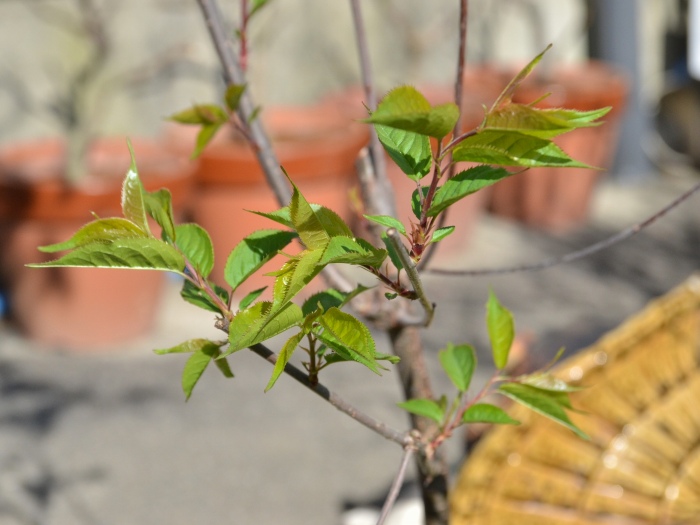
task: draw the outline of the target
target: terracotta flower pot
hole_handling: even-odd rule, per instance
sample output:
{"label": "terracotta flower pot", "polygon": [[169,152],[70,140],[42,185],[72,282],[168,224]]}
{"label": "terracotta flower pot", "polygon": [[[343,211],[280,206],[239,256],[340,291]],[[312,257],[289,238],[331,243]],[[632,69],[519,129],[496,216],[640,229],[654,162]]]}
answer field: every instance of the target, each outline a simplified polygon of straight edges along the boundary
{"label": "terracotta flower pot", "polygon": [[[349,193],[354,180],[354,164],[358,153],[368,140],[367,126],[351,122],[342,112],[323,105],[306,107],[281,107],[264,109],[261,117],[270,136],[279,161],[309,202],[323,205],[335,211],[348,222],[351,217]],[[267,184],[256,157],[247,143],[221,133],[200,155],[197,173],[197,188],[192,218],[210,233],[215,249],[215,262],[212,278],[217,284],[224,284],[224,269],[229,253],[246,236],[259,229],[276,228],[278,224],[245,210],[271,212],[280,207]],[[262,276],[265,272],[278,269],[282,263],[276,259],[241,286],[237,292],[239,296],[260,287],[274,284],[274,278]],[[294,253],[297,244],[288,246],[287,253]]]}
{"label": "terracotta flower pot", "polygon": [[[90,175],[74,187],[66,186],[62,178],[64,143],[58,140],[46,140],[19,144],[0,149],[0,283],[8,294],[11,319],[24,334],[43,343],[66,348],[90,348],[117,343],[144,333],[152,326],[164,277],[160,272],[75,268],[30,269],[25,264],[53,259],[58,254],[43,254],[36,247],[66,240],[80,227],[93,219],[91,211],[101,217],[121,216],[120,203],[121,184],[130,162],[128,150],[124,139],[97,141],[89,155]],[[155,142],[137,141],[134,145],[140,176],[149,191],[165,187],[171,189],[175,206],[181,207],[192,183],[192,170],[180,161],[173,159]]]}
{"label": "terracotta flower pot", "polygon": [[[574,159],[605,169],[612,163],[617,142],[619,125],[627,93],[627,83],[624,75],[610,65],[600,62],[591,61],[580,65],[564,67],[554,70],[547,80],[535,76],[536,72],[516,91],[515,102],[529,103],[550,92],[550,96],[536,105],[540,107],[563,107],[581,110],[593,110],[608,106],[613,108],[604,118],[604,123],[597,127],[579,129],[556,138],[555,142]],[[604,171],[582,168],[535,168],[494,185],[489,208],[495,214],[522,222],[528,225],[559,233],[569,230],[584,223],[588,216],[589,204],[597,182]]]}

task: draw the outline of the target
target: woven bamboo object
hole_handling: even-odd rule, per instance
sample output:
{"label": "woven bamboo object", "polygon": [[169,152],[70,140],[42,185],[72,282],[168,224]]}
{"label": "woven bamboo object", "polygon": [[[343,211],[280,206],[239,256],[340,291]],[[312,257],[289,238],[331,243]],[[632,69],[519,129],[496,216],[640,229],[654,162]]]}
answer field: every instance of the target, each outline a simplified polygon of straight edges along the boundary
{"label": "woven bamboo object", "polygon": [[582,440],[570,431],[520,406],[513,407],[510,414],[523,423],[518,426],[497,426],[482,439],[463,466],[451,496],[451,525],[700,525],[700,275],[696,275],[665,296],[650,303],[643,311],[603,337],[599,342],[563,362],[555,371],[556,376],[587,388],[571,395],[574,406],[586,414],[572,414],[572,420],[591,437],[590,441]]}

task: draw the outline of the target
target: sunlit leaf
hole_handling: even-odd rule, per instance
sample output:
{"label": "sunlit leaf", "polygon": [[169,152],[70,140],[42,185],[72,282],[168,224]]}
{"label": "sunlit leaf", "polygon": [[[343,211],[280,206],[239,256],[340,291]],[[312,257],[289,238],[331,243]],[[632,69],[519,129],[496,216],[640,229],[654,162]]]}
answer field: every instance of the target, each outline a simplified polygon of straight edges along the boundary
{"label": "sunlit leaf", "polygon": [[360,239],[356,240],[348,237],[337,236],[331,238],[318,264],[323,266],[334,263],[340,263],[371,266],[376,267],[380,266],[387,256],[387,251],[382,249],[375,248],[370,244]]}
{"label": "sunlit leaf", "polygon": [[269,391],[274,385],[277,380],[284,370],[285,367],[292,355],[304,336],[303,331],[291,337],[285,344],[280,351],[274,367],[272,375],[265,389],[265,392]]}
{"label": "sunlit leaf", "polygon": [[82,267],[105,268],[140,269],[171,271],[184,275],[185,262],[183,257],[175,248],[164,242],[154,238],[125,238],[116,240],[109,244],[93,243],[80,247],[56,260],[42,263],[29,264],[30,267]]}
{"label": "sunlit leaf", "polygon": [[291,327],[299,324],[304,319],[300,308],[293,303],[288,303],[284,306],[274,310],[271,302],[259,302],[244,310],[240,311],[234,316],[229,325],[229,347],[225,353],[225,355],[235,352],[266,340],[279,334]]}
{"label": "sunlit leaf", "polygon": [[375,124],[377,135],[386,152],[396,164],[411,180],[418,181],[430,172],[432,157],[430,142],[428,136],[408,131]]}
{"label": "sunlit leaf", "polygon": [[172,198],[169,190],[165,189],[161,189],[154,192],[144,191],[143,196],[146,213],[153,218],[162,229],[165,240],[171,242],[175,240],[175,230],[172,205]]}
{"label": "sunlit leaf", "polygon": [[505,130],[492,130],[486,129],[460,142],[453,151],[453,161],[463,161],[506,166],[537,167],[575,167],[592,168],[586,164],[574,160],[565,153],[551,141],[515,131]]}
{"label": "sunlit leaf", "polygon": [[205,125],[222,124],[228,121],[228,115],[222,107],[214,104],[196,104],[189,108],[172,115],[167,119],[183,124],[194,125]]}
{"label": "sunlit leaf", "polygon": [[190,158],[194,160],[199,157],[199,156],[213,139],[218,131],[223,125],[223,123],[214,123],[212,124],[206,124],[202,125],[196,138],[194,150]]}
{"label": "sunlit leaf", "polygon": [[237,111],[241,98],[246,88],[246,84],[230,84],[226,90],[224,98],[227,107],[229,111],[233,112]]}
{"label": "sunlit leaf", "polygon": [[208,233],[200,225],[190,223],[186,224],[178,225],[175,229],[177,241],[177,246],[200,274],[204,277],[208,277],[212,270],[214,265],[214,251],[212,243]]}
{"label": "sunlit leaf", "polygon": [[287,261],[279,271],[274,273],[276,277],[273,289],[273,299],[276,309],[288,303],[295,296],[323,269],[318,263],[323,255],[324,249],[317,249],[315,250],[305,250],[295,257]]}
{"label": "sunlit leaf", "polygon": [[98,219],[87,224],[82,227],[67,241],[37,248],[43,252],[51,253],[73,249],[94,243],[110,244],[116,240],[120,239],[135,238],[147,238],[148,234],[141,229],[132,222],[126,219],[118,218],[111,218],[107,219]]}
{"label": "sunlit leaf", "polygon": [[486,317],[488,333],[490,339],[495,366],[499,369],[503,369],[507,365],[509,354],[514,338],[515,330],[513,317],[509,310],[503,307],[494,293],[490,291],[486,307]]}
{"label": "sunlit leaf", "polygon": [[511,417],[501,408],[492,404],[482,403],[474,404],[466,410],[462,418],[462,422],[467,423],[482,423],[505,424],[519,425],[521,423]]}
{"label": "sunlit leaf", "polygon": [[541,109],[526,105],[511,103],[489,113],[484,122],[484,129],[517,131],[521,133],[545,139],[549,139],[578,128],[598,126],[602,122],[594,122],[608,113],[611,108],[605,108],[589,111],[580,111],[565,109]]}
{"label": "sunlit leaf", "polygon": [[554,376],[549,373],[539,372],[518,377],[518,382],[543,390],[555,392],[573,392],[582,390],[582,387],[570,385],[565,381]]}
{"label": "sunlit leaf", "polygon": [[442,423],[444,416],[444,411],[438,402],[431,399],[412,399],[404,402],[398,403],[398,406],[413,414],[431,419],[438,423]]}
{"label": "sunlit leaf", "polygon": [[124,217],[132,222],[142,230],[150,235],[150,231],[148,223],[144,197],[145,190],[139,177],[137,168],[135,155],[130,142],[127,143],[131,157],[131,162],[122,186],[121,205]]}
{"label": "sunlit leaf", "polygon": [[382,100],[375,111],[365,122],[383,125],[440,139],[452,132],[459,118],[459,110],[454,103],[443,104],[433,107],[421,93],[412,86],[401,86],[390,91]]}
{"label": "sunlit leaf", "polygon": [[476,366],[476,356],[473,347],[469,345],[454,345],[449,343],[446,348],[442,350],[437,354],[442,367],[452,382],[460,392],[467,392]]}
{"label": "sunlit leaf", "polygon": [[522,82],[531,72],[539,62],[540,62],[544,55],[553,45],[549,44],[544,51],[539,54],[522,69],[509,83],[493,104],[492,111],[501,107],[511,102],[513,95],[516,90]]}
{"label": "sunlit leaf", "polygon": [[375,343],[369,330],[363,323],[349,314],[342,312],[338,308],[332,307],[317,319],[324,330],[318,336],[321,341],[345,358],[350,359],[362,364],[374,372],[380,373],[375,359],[376,350]]}
{"label": "sunlit leaf", "polygon": [[191,353],[199,351],[212,345],[215,345],[217,349],[224,343],[216,343],[207,339],[192,339],[179,344],[173,347],[162,349],[154,349],[153,352],[159,355],[164,355],[174,353]]}
{"label": "sunlit leaf", "polygon": [[514,383],[507,383],[502,385],[498,388],[498,392],[542,415],[570,429],[580,437],[585,439],[589,439],[587,435],[572,423],[565,411],[560,399],[551,395],[551,393],[526,385]]}
{"label": "sunlit leaf", "polygon": [[448,226],[436,229],[432,235],[431,242],[437,242],[443,239],[453,233],[455,229],[455,226]]}
{"label": "sunlit leaf", "polygon": [[385,215],[364,215],[365,218],[378,224],[385,226],[389,228],[393,227],[402,234],[406,235],[406,230],[403,224],[397,219],[393,217]]}
{"label": "sunlit leaf", "polygon": [[[191,397],[194,388],[211,361],[220,355],[220,349],[217,343],[204,340],[199,340],[204,342],[201,347],[192,354],[185,365],[182,376],[182,387],[187,400]],[[226,377],[234,377],[227,365],[222,366],[224,367],[219,366]]]}
{"label": "sunlit leaf", "polygon": [[302,313],[307,316],[316,310],[319,304],[324,312],[333,307],[341,308],[359,294],[372,288],[361,285],[358,285],[352,292],[344,292],[334,289],[330,289],[314,294],[305,301],[302,306]]}
{"label": "sunlit leaf", "polygon": [[463,171],[448,180],[441,186],[437,190],[431,205],[426,216],[434,217],[463,198],[512,175],[506,169],[483,165],[473,167]]}

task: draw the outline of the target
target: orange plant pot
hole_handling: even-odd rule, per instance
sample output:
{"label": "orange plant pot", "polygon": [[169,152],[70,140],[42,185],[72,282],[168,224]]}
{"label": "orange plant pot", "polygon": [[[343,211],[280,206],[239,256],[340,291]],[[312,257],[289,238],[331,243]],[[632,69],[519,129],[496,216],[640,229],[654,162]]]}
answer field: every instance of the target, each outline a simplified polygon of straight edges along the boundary
{"label": "orange plant pot", "polygon": [[[556,138],[555,142],[572,158],[606,170],[613,160],[619,133],[619,127],[627,93],[627,83],[623,74],[611,66],[601,62],[590,61],[577,67],[571,66],[557,69],[546,79],[536,77],[534,73],[516,92],[514,102],[529,103],[551,92],[549,97],[538,103],[537,107],[551,108],[560,107],[582,110],[593,110],[609,106],[613,109],[604,117],[604,123],[597,127],[579,129]],[[588,219],[590,202],[598,181],[603,174],[602,170],[579,168],[535,168],[505,180],[494,186],[488,207],[494,214],[522,222],[528,225],[556,233],[562,233],[582,225]]]}
{"label": "orange plant pot", "polygon": [[[101,140],[96,143],[89,153],[90,175],[75,186],[68,187],[63,181],[64,143],[58,140],[43,140],[15,145],[0,150],[0,283],[8,294],[11,319],[24,335],[51,346],[85,350],[119,343],[147,332],[153,324],[164,277],[161,272],[76,268],[59,268],[39,269],[25,268],[26,264],[54,259],[57,255],[38,252],[37,247],[66,240],[83,225],[93,219],[91,211],[101,217],[121,216],[120,204],[121,184],[130,162],[129,151],[124,140]],[[140,175],[147,189],[170,188],[175,206],[181,207],[190,192],[193,172],[186,164],[170,157],[156,142],[136,141],[134,146]]]}

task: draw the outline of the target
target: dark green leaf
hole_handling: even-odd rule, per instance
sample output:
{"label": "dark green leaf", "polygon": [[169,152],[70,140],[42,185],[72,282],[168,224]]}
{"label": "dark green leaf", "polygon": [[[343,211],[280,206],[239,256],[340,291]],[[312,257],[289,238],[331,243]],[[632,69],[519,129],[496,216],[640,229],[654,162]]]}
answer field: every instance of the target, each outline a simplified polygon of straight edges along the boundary
{"label": "dark green leaf", "polygon": [[406,230],[403,224],[397,219],[393,217],[384,215],[364,215],[365,218],[369,220],[389,228],[393,227],[402,234],[405,235],[407,234]]}
{"label": "dark green leaf", "polygon": [[440,424],[444,418],[444,411],[438,402],[431,399],[412,399],[404,402],[398,403],[398,406],[413,414],[431,419]]}
{"label": "dark green leaf", "polygon": [[403,266],[401,260],[388,236],[385,231],[381,233],[381,238],[385,245],[388,255],[396,269],[399,270],[403,269]]}
{"label": "dark green leaf", "polygon": [[[218,314],[222,313],[220,308],[216,304],[204,291],[197,287],[189,281],[185,280],[183,286],[181,293],[181,297],[186,301],[198,307]],[[227,291],[220,287],[215,285],[211,285],[224,304],[228,304],[228,299],[229,299]]]}
{"label": "dark green leaf", "polygon": [[476,366],[476,356],[473,347],[469,345],[454,345],[449,343],[446,348],[442,350],[438,353],[438,357],[441,364],[446,373],[456,387],[461,392],[467,392]]}
{"label": "dark green leaf", "polygon": [[551,393],[526,385],[514,383],[506,383],[499,387],[498,392],[542,415],[570,429],[580,437],[585,439],[589,439],[587,435],[572,423],[565,411],[559,397],[552,396]]}
{"label": "dark green leaf", "polygon": [[302,310],[305,317],[317,310],[319,303],[324,312],[333,307],[341,308],[356,296],[372,288],[361,285],[358,285],[352,292],[343,292],[333,289],[329,289],[315,294],[310,297],[303,303]]}
{"label": "dark green leaf", "polygon": [[379,375],[378,365],[375,358],[376,350],[374,341],[368,328],[361,322],[349,314],[343,312],[334,307],[326,311],[317,319],[324,331],[318,335],[319,339],[329,347],[346,359],[351,359],[362,364]]}
{"label": "dark green leaf", "polygon": [[437,189],[432,203],[427,213],[427,216],[434,217],[463,198],[512,175],[505,169],[482,165],[473,167],[459,173],[447,181]]}
{"label": "dark green leaf", "polygon": [[437,242],[443,239],[454,232],[456,226],[449,226],[445,227],[439,228],[432,234],[431,242]]}
{"label": "dark green leaf", "polygon": [[452,132],[459,118],[459,110],[453,102],[433,107],[419,91],[410,86],[401,86],[390,91],[382,100],[375,111],[365,122],[383,125],[440,139]]}
{"label": "dark green leaf", "polygon": [[272,375],[265,389],[265,392],[269,391],[274,385],[277,380],[284,370],[285,367],[295,350],[303,338],[305,334],[300,332],[289,339],[282,348],[279,353],[273,371]]}
{"label": "dark green leaf", "polygon": [[418,181],[430,172],[432,160],[432,155],[429,137],[412,132],[375,124],[375,129],[379,139],[387,153],[396,164],[411,180]]}
{"label": "dark green leaf", "polygon": [[253,303],[267,288],[267,286],[260,288],[255,290],[247,294],[239,303],[239,309],[245,309]]}
{"label": "dark green leaf", "polygon": [[514,338],[515,331],[513,317],[509,310],[502,306],[493,292],[494,291],[490,291],[486,307],[486,316],[488,333],[490,338],[495,366],[499,369],[503,369],[507,364],[509,354]]}
{"label": "dark green leaf", "polygon": [[47,262],[27,265],[31,267],[82,267],[163,270],[175,272],[184,275],[185,261],[181,254],[173,247],[162,241],[152,238],[124,238],[113,241],[111,244],[93,243],[80,247],[56,260]]}
{"label": "dark green leaf", "polygon": [[502,409],[494,405],[484,403],[480,403],[472,406],[465,412],[462,418],[462,423],[482,423],[505,424],[519,425],[520,422],[512,418]]}
{"label": "dark green leaf", "polygon": [[151,216],[162,229],[164,240],[172,243],[175,239],[175,230],[172,205],[172,198],[169,190],[165,189],[161,189],[154,192],[144,191],[144,203],[147,214]]}
{"label": "dark green leaf", "polygon": [[39,247],[39,251],[50,253],[78,248],[87,245],[95,243],[110,244],[116,240],[120,239],[135,238],[147,238],[149,235],[129,220],[120,218],[110,218],[108,219],[98,219],[87,224],[82,227],[67,241],[51,245]]}
{"label": "dark green leaf", "polygon": [[246,88],[245,84],[237,85],[239,84],[230,84],[226,90],[224,98],[227,107],[229,111],[233,112],[237,111],[241,98]]}
{"label": "dark green leaf", "polygon": [[453,152],[453,160],[457,162],[462,161],[508,166],[535,167],[575,167],[592,168],[586,164],[573,160],[550,140],[543,139],[515,131],[505,130],[484,130],[458,143]]}
{"label": "dark green leaf", "polygon": [[179,225],[175,229],[178,247],[199,273],[204,277],[208,277],[212,270],[214,265],[214,252],[212,242],[207,232],[199,225],[190,223]]}
{"label": "dark green leaf", "polygon": [[229,256],[225,267],[224,278],[234,291],[246,280],[290,243],[297,236],[294,232],[278,230],[259,230],[245,237],[232,251]]}

